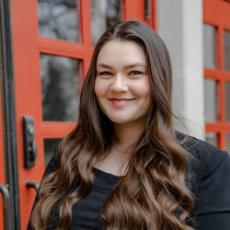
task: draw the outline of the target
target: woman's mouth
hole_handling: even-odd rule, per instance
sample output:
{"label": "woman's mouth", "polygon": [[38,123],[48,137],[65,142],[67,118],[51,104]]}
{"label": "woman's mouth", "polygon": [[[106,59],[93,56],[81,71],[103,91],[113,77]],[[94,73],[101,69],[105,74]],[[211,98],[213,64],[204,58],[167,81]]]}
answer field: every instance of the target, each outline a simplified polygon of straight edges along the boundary
{"label": "woman's mouth", "polygon": [[125,105],[134,100],[136,99],[134,98],[111,98],[109,99],[113,106],[117,107],[121,107]]}

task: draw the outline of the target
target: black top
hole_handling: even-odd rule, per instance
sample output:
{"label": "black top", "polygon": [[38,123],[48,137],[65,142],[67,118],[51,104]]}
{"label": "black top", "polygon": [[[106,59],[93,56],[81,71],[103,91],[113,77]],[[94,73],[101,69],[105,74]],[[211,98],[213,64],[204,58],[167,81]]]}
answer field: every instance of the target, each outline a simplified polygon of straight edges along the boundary
{"label": "black top", "polygon": [[[182,145],[192,156],[191,161],[186,178],[188,187],[195,194],[195,206],[190,219],[189,222],[196,230],[230,230],[230,158],[228,153],[224,152],[205,142],[192,137],[187,137],[187,140]],[[73,230],[87,230],[89,229],[94,230],[105,229],[105,225],[100,215],[100,208],[108,195],[120,179],[119,177],[95,168],[93,170],[95,179],[92,191],[88,196],[79,200],[72,208],[72,221],[70,229]],[[53,171],[57,168],[58,162],[53,157],[47,168],[44,175],[46,175]],[[58,216],[58,209],[56,205],[52,212],[53,217]],[[55,229],[55,223],[52,223],[49,229]]]}

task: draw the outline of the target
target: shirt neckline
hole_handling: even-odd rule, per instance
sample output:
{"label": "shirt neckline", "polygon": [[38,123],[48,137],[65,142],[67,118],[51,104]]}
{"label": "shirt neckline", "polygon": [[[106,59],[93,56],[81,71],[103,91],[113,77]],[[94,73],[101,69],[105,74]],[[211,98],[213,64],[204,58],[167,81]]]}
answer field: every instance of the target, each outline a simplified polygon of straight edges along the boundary
{"label": "shirt neckline", "polygon": [[97,173],[102,175],[106,175],[107,177],[116,178],[118,179],[124,177],[122,176],[115,175],[111,173],[110,173],[95,167],[93,167],[93,170]]}

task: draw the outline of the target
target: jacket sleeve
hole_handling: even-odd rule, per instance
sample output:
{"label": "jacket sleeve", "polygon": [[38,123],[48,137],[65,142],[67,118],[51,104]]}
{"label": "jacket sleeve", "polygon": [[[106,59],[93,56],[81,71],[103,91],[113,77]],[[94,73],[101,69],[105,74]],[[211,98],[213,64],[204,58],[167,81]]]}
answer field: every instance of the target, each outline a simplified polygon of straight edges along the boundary
{"label": "jacket sleeve", "polygon": [[197,230],[230,230],[230,159],[229,154],[218,149],[202,141],[196,148],[199,153],[200,157],[201,165],[201,173],[197,193],[196,207],[197,219]]}

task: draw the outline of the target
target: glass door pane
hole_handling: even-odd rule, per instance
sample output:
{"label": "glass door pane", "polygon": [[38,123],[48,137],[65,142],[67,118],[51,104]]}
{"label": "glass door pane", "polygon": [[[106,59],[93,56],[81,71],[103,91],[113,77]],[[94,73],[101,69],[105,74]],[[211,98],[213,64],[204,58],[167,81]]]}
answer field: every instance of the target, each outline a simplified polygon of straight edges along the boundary
{"label": "glass door pane", "polygon": [[46,167],[53,156],[58,145],[61,140],[62,139],[45,139],[44,142],[44,147],[45,159],[44,157],[45,161],[45,162]]}
{"label": "glass door pane", "polygon": [[217,84],[215,80],[207,79],[205,79],[204,90],[204,94],[205,118],[205,122],[213,122],[217,121],[217,113],[218,109],[217,98]]}
{"label": "glass door pane", "polygon": [[40,60],[40,71],[42,86],[42,93],[43,121],[76,121],[78,114],[78,104],[80,93],[82,74],[81,68],[81,64],[79,60],[64,57],[42,54]]}
{"label": "glass door pane", "polygon": [[92,39],[94,45],[98,39],[105,30],[109,27],[123,19],[123,0],[91,0],[91,4],[92,32]]}
{"label": "glass door pane", "polygon": [[230,81],[228,82],[226,82],[225,85],[225,118],[229,123],[230,121]]}
{"label": "glass door pane", "polygon": [[77,42],[79,43],[81,41],[80,20],[80,0],[72,0],[68,1],[62,0],[57,1],[49,0],[38,0],[38,5],[39,27],[39,31],[41,36],[51,38]]}
{"label": "glass door pane", "polygon": [[215,146],[219,145],[217,143],[217,137],[216,133],[206,133],[205,138],[206,141],[211,144]]}
{"label": "glass door pane", "polygon": [[225,137],[226,137],[226,150],[230,155],[230,132],[228,132]]}
{"label": "glass door pane", "polygon": [[206,24],[204,24],[203,29],[203,40],[204,58],[204,66],[207,68],[216,68],[216,52],[217,54],[216,47],[216,28],[213,26]]}
{"label": "glass door pane", "polygon": [[230,31],[225,31],[224,34],[224,66],[225,70],[230,71]]}

